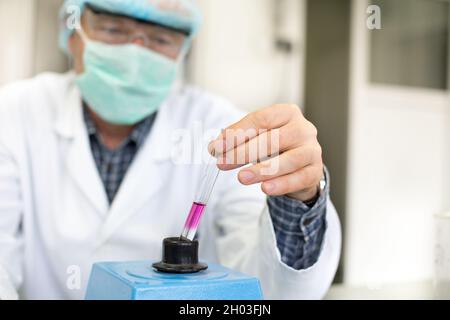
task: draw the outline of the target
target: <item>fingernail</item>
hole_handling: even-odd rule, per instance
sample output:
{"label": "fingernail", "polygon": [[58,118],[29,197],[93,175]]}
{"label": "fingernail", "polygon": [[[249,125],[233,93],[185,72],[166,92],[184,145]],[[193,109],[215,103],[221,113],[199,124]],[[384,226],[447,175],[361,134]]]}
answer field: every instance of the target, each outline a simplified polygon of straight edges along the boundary
{"label": "fingernail", "polygon": [[275,190],[276,186],[274,183],[268,182],[266,183],[264,183],[264,190],[269,193],[271,193]]}
{"label": "fingernail", "polygon": [[215,141],[213,141],[209,143],[208,147],[208,151],[211,155],[215,155]]}
{"label": "fingernail", "polygon": [[251,171],[243,171],[239,174],[240,176],[240,178],[241,182],[246,183],[250,183],[255,180],[256,175]]}
{"label": "fingernail", "polygon": [[222,154],[225,147],[225,142],[222,140],[213,140],[215,141],[211,141],[208,146],[208,150],[210,154],[217,157],[218,156]]}

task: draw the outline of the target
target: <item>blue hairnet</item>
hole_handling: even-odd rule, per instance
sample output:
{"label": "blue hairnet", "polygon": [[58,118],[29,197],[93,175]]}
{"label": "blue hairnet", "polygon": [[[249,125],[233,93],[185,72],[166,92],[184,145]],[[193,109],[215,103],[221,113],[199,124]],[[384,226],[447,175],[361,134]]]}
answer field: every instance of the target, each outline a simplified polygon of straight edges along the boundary
{"label": "blue hairnet", "polygon": [[199,8],[194,0],[65,0],[60,12],[60,19],[61,25],[60,29],[59,42],[60,48],[68,54],[68,40],[74,31],[74,29],[67,26],[67,19],[77,10],[81,14],[84,10],[87,3],[97,8],[105,10],[109,12],[129,16],[138,19],[189,32],[189,41],[193,38],[199,30],[201,23],[201,14]]}

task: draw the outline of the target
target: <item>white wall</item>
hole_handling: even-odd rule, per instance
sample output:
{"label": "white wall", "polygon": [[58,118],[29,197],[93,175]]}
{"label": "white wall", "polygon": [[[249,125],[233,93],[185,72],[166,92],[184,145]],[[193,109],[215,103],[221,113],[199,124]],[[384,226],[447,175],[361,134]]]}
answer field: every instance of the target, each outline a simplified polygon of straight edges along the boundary
{"label": "white wall", "polygon": [[[303,72],[304,10],[304,0],[198,0],[204,12],[204,24],[193,50],[191,74],[190,79],[196,84],[228,98],[241,107],[250,110],[263,107],[276,102],[291,102],[302,103]],[[295,45],[294,54],[286,56],[275,49],[274,40],[276,34],[282,34],[293,40]],[[275,4],[281,5],[282,23],[276,26],[275,21]]]}
{"label": "white wall", "polygon": [[34,73],[38,73],[46,71],[63,72],[69,67],[67,58],[63,52],[59,49],[58,44],[59,26],[60,28],[58,13],[63,0],[35,0],[37,6],[36,15],[37,17],[35,33],[35,40]]}
{"label": "white wall", "polygon": [[35,2],[31,0],[0,0],[0,85],[7,82],[28,77],[32,74],[34,66],[33,60],[34,52],[34,34],[33,32],[35,24]]}
{"label": "white wall", "polygon": [[350,123],[349,180],[345,254],[345,283],[353,285],[380,285],[388,283],[399,283],[432,278],[433,250],[432,215],[445,209],[448,187],[446,183],[447,165],[446,159],[449,143],[447,127],[450,103],[447,92],[393,87],[374,86],[367,83],[368,31],[365,26],[367,4],[360,0],[353,0],[352,41],[352,69]]}
{"label": "white wall", "polygon": [[0,0],[0,85],[17,80],[31,77],[38,73],[46,71],[57,71],[61,72],[67,70],[67,59],[57,46],[58,26],[59,26],[57,13],[63,0]]}

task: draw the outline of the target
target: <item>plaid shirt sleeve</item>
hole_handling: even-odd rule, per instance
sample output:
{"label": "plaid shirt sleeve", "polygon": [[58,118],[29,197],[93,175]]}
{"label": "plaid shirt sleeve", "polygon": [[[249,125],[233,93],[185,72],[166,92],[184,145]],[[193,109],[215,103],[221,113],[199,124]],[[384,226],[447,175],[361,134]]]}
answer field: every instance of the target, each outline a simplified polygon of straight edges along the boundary
{"label": "plaid shirt sleeve", "polygon": [[316,202],[313,207],[309,207],[304,203],[284,196],[280,197],[268,197],[268,205],[274,228],[277,241],[277,245],[281,255],[282,261],[291,267],[297,270],[304,270],[314,265],[317,261],[320,255],[322,243],[327,226],[326,221],[326,208],[329,191],[329,174],[325,168],[325,175],[327,183],[327,187]]}

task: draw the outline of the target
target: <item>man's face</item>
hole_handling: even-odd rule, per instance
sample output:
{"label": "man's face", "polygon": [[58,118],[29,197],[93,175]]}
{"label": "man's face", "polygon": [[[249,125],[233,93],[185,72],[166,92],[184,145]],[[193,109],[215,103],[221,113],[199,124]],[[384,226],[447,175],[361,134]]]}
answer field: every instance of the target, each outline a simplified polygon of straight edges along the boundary
{"label": "man's face", "polygon": [[[95,12],[87,7],[81,18],[81,24],[82,28],[89,39],[113,45],[118,45],[132,43],[157,52],[171,59],[176,60],[181,52],[186,36],[184,33],[160,26],[149,23],[143,22],[127,17],[105,13]],[[78,75],[84,72],[83,56],[85,44],[78,33],[74,32],[69,41],[68,47],[74,59],[74,69]]]}

